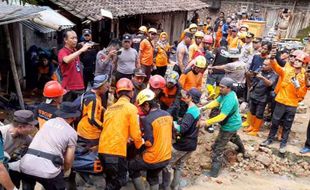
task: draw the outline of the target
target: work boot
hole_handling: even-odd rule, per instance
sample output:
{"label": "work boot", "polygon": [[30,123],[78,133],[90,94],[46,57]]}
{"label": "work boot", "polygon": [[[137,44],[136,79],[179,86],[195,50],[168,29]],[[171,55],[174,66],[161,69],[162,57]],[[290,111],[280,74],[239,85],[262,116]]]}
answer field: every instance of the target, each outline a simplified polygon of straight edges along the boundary
{"label": "work boot", "polygon": [[176,170],[175,168],[174,173],[173,179],[170,186],[171,188],[171,190],[177,190],[179,187],[180,182],[181,178],[181,172],[182,174],[181,170],[177,169]]}
{"label": "work boot", "polygon": [[258,131],[259,132],[262,125],[264,121],[265,120],[261,119],[256,118],[255,121],[254,125],[253,130],[252,130],[247,134],[253,136],[257,136]]}
{"label": "work boot", "polygon": [[212,177],[217,178],[219,174],[219,172],[221,168],[221,163],[215,162],[216,163],[212,163],[212,166],[210,171],[203,174],[210,177]]}
{"label": "work boot", "polygon": [[159,190],[159,184],[151,186],[150,185],[150,190]]}
{"label": "work boot", "polygon": [[245,115],[246,118],[246,122],[245,120],[242,124],[242,127],[250,127],[252,123],[253,116],[252,116],[251,112],[247,112],[246,117]]}
{"label": "work boot", "polygon": [[134,186],[136,190],[145,190],[144,182],[143,181],[142,177],[137,177],[139,178],[134,178],[133,181]]}
{"label": "work boot", "polygon": [[260,146],[264,146],[262,147],[269,146],[271,143],[272,145],[272,140],[268,139],[266,140],[261,143],[260,142]]}
{"label": "work boot", "polygon": [[251,119],[247,119],[248,121],[246,122],[249,122],[249,126],[246,128],[242,130],[245,132],[252,132],[250,131],[254,130],[254,126],[257,120],[256,116],[254,115],[249,114],[248,118],[249,117],[251,117]]}
{"label": "work boot", "polygon": [[282,154],[284,154],[286,151],[286,145],[284,144],[280,144],[279,152]]}

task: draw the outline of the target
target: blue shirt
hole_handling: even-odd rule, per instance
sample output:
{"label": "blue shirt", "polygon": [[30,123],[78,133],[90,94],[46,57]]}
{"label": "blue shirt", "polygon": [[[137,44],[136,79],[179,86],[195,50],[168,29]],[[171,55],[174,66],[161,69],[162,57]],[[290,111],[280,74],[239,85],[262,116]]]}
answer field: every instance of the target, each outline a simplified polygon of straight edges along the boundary
{"label": "blue shirt", "polygon": [[242,125],[242,121],[241,116],[239,112],[239,104],[236,93],[233,91],[231,91],[231,92],[224,96],[222,95],[217,98],[217,103],[218,101],[220,105],[219,108],[222,114],[224,114],[228,117],[224,120],[228,120],[220,127],[224,131],[230,132],[234,132],[238,130],[241,126]]}
{"label": "blue shirt", "polygon": [[264,63],[265,58],[263,58],[259,55],[254,55],[253,59],[249,68],[250,71],[258,71],[263,65],[263,61]]}

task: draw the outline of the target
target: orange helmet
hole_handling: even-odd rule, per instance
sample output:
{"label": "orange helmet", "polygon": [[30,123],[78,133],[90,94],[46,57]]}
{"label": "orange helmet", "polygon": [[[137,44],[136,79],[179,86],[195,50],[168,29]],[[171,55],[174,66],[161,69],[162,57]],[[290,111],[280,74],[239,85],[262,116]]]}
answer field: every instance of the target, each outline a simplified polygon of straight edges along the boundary
{"label": "orange helmet", "polygon": [[165,87],[166,83],[165,79],[160,75],[153,75],[155,76],[151,76],[149,82],[150,86],[154,89],[158,89],[163,88]]}
{"label": "orange helmet", "polygon": [[66,94],[67,91],[63,88],[59,82],[52,80],[54,81],[50,81],[45,84],[43,92],[44,97],[50,98],[54,98],[62,96],[65,94]]}
{"label": "orange helmet", "polygon": [[121,78],[116,84],[116,93],[119,93],[121,91],[132,91],[134,88],[132,81],[126,78]]}

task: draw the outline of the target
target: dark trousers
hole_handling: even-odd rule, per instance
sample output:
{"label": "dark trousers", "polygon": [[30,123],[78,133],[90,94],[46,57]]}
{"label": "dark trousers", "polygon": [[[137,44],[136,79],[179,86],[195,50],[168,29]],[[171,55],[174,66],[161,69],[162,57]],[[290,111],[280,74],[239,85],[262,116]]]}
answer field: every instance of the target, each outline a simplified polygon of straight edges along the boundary
{"label": "dark trousers", "polygon": [[159,184],[159,174],[169,163],[169,161],[165,161],[160,163],[152,164],[147,163],[141,158],[136,158],[138,159],[131,160],[129,163],[129,174],[132,179],[136,178],[141,177],[141,172],[142,170],[146,170],[147,172],[147,180],[151,187],[152,186]]}
{"label": "dark trousers", "polygon": [[151,75],[151,74],[153,67],[154,66],[149,66],[141,64],[141,68],[144,72],[146,75],[145,83],[146,82],[147,83]]}
{"label": "dark trousers", "polygon": [[155,74],[160,75],[162,75],[160,76],[165,77],[166,72],[167,68],[167,66],[160,66],[162,67],[157,67],[156,70],[155,69],[152,73],[152,75],[157,75]]}
{"label": "dark trousers", "polygon": [[259,119],[263,119],[264,115],[264,111],[267,104],[266,102],[261,102],[254,99],[250,98],[250,110],[251,114],[255,116]]}
{"label": "dark trousers", "polygon": [[64,101],[68,101],[73,102],[77,97],[82,95],[84,92],[84,90],[72,90],[68,92],[64,95],[63,100]]}
{"label": "dark trousers", "polygon": [[310,148],[310,119],[308,122],[307,134],[307,138],[305,143],[305,147],[306,147]]}
{"label": "dark trousers", "polygon": [[116,82],[122,78],[126,78],[130,80],[132,79],[133,74],[124,74],[117,71],[116,71],[115,75],[116,83],[118,83]]}
{"label": "dark trousers", "polygon": [[223,160],[223,156],[225,148],[225,147],[229,141],[237,145],[238,147],[238,151],[244,154],[245,150],[244,146],[238,134],[237,135],[237,131],[233,132],[230,132],[224,131],[220,129],[219,133],[213,145],[212,146],[212,164],[217,163],[222,164]]}
{"label": "dark trousers", "polygon": [[85,89],[86,91],[88,83],[90,83],[92,87],[94,78],[94,72],[92,68],[84,68],[83,71],[83,76]]}
{"label": "dark trousers", "polygon": [[[39,183],[43,186],[45,190],[65,190],[66,188],[66,184],[64,179],[64,175],[62,171],[61,173],[54,178],[48,179],[34,176],[26,174],[23,173],[23,177],[25,180],[26,181],[34,181]],[[25,190],[24,187],[23,190]]]}
{"label": "dark trousers", "polygon": [[126,185],[127,181],[126,174],[127,176],[127,163],[126,158],[116,156],[101,154],[99,154],[99,158],[103,167],[103,171],[106,175],[106,186],[105,190],[117,190],[121,189],[122,186]]}
{"label": "dark trousers", "polygon": [[22,181],[22,188],[23,190],[27,189],[25,190],[30,190],[34,189],[36,181],[34,180],[28,180],[30,179],[25,180],[24,174],[17,172],[18,171],[9,170],[9,174],[12,181],[15,186],[19,189],[21,184],[20,182]]}
{"label": "dark trousers", "polygon": [[280,122],[283,121],[283,129],[281,145],[284,146],[286,145],[289,135],[294,119],[296,112],[297,108],[295,107],[287,106],[283,104],[277,102],[273,113],[272,120],[272,124],[268,137],[269,140],[273,140],[273,139],[277,133]]}

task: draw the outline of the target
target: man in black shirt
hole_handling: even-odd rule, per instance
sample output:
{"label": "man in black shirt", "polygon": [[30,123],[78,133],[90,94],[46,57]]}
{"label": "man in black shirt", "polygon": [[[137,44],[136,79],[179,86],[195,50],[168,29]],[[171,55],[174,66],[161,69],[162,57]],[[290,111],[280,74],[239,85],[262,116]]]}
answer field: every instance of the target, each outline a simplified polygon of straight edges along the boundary
{"label": "man in black shirt", "polygon": [[245,131],[250,132],[247,134],[251,135],[256,136],[260,128],[264,121],[263,119],[265,107],[266,107],[270,93],[271,93],[273,84],[276,83],[277,77],[277,76],[273,71],[270,65],[270,59],[265,59],[264,63],[263,64],[261,72],[254,74],[253,82],[252,86],[250,90],[250,104],[251,120],[250,127]]}

